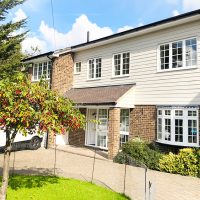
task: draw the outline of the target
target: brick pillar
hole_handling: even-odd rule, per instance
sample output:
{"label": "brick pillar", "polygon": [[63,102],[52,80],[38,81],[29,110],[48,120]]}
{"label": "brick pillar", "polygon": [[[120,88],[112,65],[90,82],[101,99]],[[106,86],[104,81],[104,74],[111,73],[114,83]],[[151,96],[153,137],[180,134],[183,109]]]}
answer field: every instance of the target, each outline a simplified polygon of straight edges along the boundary
{"label": "brick pillar", "polygon": [[31,82],[32,80],[33,72],[33,68],[32,64],[29,64],[28,71],[28,78]]}
{"label": "brick pillar", "polygon": [[109,159],[113,159],[117,154],[119,150],[120,136],[120,109],[118,108],[110,108],[109,111],[109,121],[108,138],[108,157]]}

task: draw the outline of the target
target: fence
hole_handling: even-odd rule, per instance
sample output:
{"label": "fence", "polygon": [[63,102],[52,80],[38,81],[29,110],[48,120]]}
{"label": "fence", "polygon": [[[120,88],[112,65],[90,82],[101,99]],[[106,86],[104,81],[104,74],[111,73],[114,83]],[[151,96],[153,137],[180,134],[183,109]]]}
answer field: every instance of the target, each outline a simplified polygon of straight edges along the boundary
{"label": "fence", "polygon": [[[49,174],[79,179],[98,184],[117,192],[126,194],[126,195],[135,200],[172,200],[176,199],[187,200],[187,199],[194,200],[200,199],[200,194],[199,190],[200,186],[200,180],[192,177],[184,177],[177,175],[173,175],[149,170],[144,166],[136,167],[137,163],[130,159],[130,165],[118,164],[106,159],[102,152],[85,149],[81,149],[72,147],[69,152],[69,149],[49,149],[47,150],[42,148],[36,151],[21,151],[13,152],[11,156],[11,173],[40,174]],[[0,170],[2,169],[3,155],[0,153]]]}

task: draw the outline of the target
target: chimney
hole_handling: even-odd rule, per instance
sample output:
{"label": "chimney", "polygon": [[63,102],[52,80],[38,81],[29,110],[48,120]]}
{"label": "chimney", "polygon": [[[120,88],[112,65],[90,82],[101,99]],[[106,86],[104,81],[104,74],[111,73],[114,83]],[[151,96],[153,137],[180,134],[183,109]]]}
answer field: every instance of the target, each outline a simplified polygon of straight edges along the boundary
{"label": "chimney", "polygon": [[87,44],[90,40],[90,33],[91,32],[87,31]]}

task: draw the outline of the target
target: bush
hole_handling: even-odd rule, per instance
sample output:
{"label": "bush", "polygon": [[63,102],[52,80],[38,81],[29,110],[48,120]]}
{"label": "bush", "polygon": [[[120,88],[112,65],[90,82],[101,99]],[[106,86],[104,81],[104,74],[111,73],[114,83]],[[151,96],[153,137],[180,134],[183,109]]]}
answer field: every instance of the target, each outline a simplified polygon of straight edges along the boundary
{"label": "bush", "polygon": [[166,172],[179,174],[183,175],[196,176],[200,176],[200,150],[189,148],[183,148],[185,149],[181,149],[177,155],[170,153],[169,154],[162,157],[159,162],[159,167],[160,171],[164,171]]}
{"label": "bush", "polygon": [[143,141],[138,139],[133,139],[135,140],[132,140],[123,145],[122,150],[122,152],[118,153],[118,154],[114,159],[114,161],[120,163],[125,163],[130,164],[132,163],[138,165],[145,165],[149,168],[158,170],[159,168],[158,163],[159,165],[159,159],[161,158],[162,154],[159,152],[150,148],[149,144]]}

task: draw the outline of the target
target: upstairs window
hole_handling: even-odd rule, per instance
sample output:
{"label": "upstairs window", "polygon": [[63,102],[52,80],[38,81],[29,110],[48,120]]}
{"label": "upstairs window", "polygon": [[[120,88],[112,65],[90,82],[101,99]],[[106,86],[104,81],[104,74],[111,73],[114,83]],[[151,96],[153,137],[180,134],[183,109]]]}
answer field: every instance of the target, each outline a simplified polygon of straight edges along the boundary
{"label": "upstairs window", "polygon": [[178,69],[185,68],[193,66],[196,66],[197,62],[197,42],[196,38],[191,38],[193,39],[189,39],[178,41],[173,42],[165,44],[159,46],[159,68],[161,71],[168,70]]}
{"label": "upstairs window", "polygon": [[75,62],[75,74],[79,74],[81,71],[81,62],[77,62],[76,64]]}
{"label": "upstairs window", "polygon": [[47,61],[49,62],[46,62],[34,64],[33,69],[33,81],[37,81],[41,79],[42,78],[46,80],[50,79],[51,73],[52,64],[51,61]]}
{"label": "upstairs window", "polygon": [[100,58],[96,58],[98,59],[90,59],[89,62],[89,73],[88,78],[91,79],[96,79],[101,78],[101,73],[102,63],[102,59]]}
{"label": "upstairs window", "polygon": [[114,76],[122,76],[127,75],[129,74],[130,62],[130,53],[122,53],[120,54],[115,54],[114,57]]}

